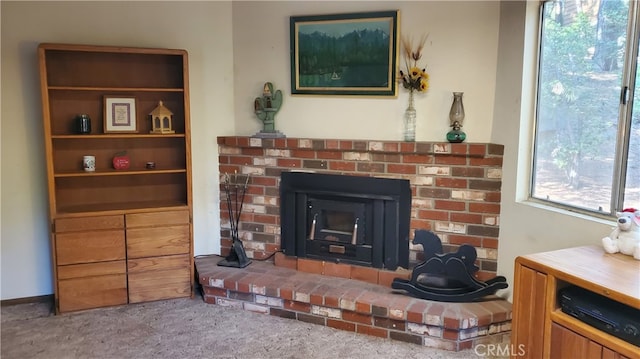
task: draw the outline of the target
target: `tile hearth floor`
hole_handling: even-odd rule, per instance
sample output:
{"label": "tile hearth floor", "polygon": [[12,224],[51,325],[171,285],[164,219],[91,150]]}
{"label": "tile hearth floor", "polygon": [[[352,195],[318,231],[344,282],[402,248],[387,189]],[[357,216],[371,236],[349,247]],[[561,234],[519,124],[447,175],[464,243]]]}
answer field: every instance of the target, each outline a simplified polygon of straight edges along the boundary
{"label": "tile hearth floor", "polygon": [[195,258],[198,281],[202,285],[204,300],[208,303],[239,308],[260,313],[298,320],[363,334],[408,342],[430,347],[454,351],[469,349],[479,344],[490,344],[507,343],[510,337],[511,321],[511,303],[496,296],[491,296],[482,301],[467,303],[449,303],[429,301],[411,297],[386,286],[355,280],[303,272],[293,269],[275,266],[273,262],[255,260],[246,268],[235,268],[216,266],[223,257],[215,256],[204,256]]}

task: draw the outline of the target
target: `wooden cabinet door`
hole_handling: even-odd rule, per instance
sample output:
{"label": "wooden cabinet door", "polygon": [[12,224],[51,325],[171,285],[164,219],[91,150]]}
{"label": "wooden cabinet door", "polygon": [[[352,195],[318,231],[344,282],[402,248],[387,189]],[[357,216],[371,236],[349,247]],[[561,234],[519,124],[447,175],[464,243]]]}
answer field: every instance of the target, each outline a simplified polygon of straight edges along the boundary
{"label": "wooden cabinet door", "polygon": [[135,259],[129,260],[128,263],[129,272],[128,276],[129,290],[129,299],[131,303],[172,298],[186,297],[191,295],[190,261],[189,255],[180,255]]}
{"label": "wooden cabinet door", "polygon": [[551,348],[550,359],[563,359],[570,358],[593,359],[627,359],[626,357],[583,336],[556,323],[552,323],[551,332]]}
{"label": "wooden cabinet door", "polygon": [[86,264],[65,266],[59,270],[58,293],[58,303],[59,311],[64,312],[81,310],[100,307],[126,304],[128,300],[127,291],[126,265],[124,260],[122,261]]}
{"label": "wooden cabinet door", "polygon": [[551,350],[550,359],[580,358],[587,359],[601,359],[602,346],[590,346],[590,340],[566,328],[555,323],[552,323],[551,334]]}
{"label": "wooden cabinet door", "polygon": [[60,218],[55,220],[55,232],[57,233],[66,232],[89,231],[112,229],[124,229],[124,215],[108,215],[106,216],[95,216],[71,218]]}
{"label": "wooden cabinet door", "polygon": [[124,230],[106,230],[102,231],[72,232],[55,234],[55,249],[57,257],[57,265],[62,265],[119,260],[124,260],[126,257],[125,235]]}
{"label": "wooden cabinet door", "polygon": [[191,247],[190,220],[188,211],[179,210],[126,214],[126,226],[128,269],[129,299],[131,303],[190,296],[192,291],[191,264]]}
{"label": "wooden cabinet door", "polygon": [[526,348],[525,358],[529,358],[542,359],[544,346],[545,303],[546,297],[547,275],[533,270],[516,262],[515,275],[512,328],[512,347],[517,348],[521,347]]}
{"label": "wooden cabinet door", "polygon": [[178,224],[184,224],[189,223],[189,214],[187,210],[181,210],[177,211],[166,211],[142,213],[126,214],[126,227],[129,228],[147,227],[154,226],[164,226]]}
{"label": "wooden cabinet door", "polygon": [[126,214],[127,255],[129,259],[189,253],[191,244],[189,217],[188,211],[168,211]]}
{"label": "wooden cabinet door", "polygon": [[190,235],[189,224],[181,225],[161,227],[155,227],[127,229],[126,233],[127,239],[127,255],[129,259],[168,255],[189,253],[190,249]]}

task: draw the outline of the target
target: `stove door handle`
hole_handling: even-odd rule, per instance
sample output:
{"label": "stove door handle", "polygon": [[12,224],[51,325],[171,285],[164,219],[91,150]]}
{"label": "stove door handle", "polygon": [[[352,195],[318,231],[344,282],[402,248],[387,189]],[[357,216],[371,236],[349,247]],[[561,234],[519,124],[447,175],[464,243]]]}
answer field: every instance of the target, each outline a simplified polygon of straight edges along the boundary
{"label": "stove door handle", "polygon": [[358,224],[359,218],[356,218],[355,221],[352,235],[352,239],[351,243],[352,245],[356,245],[357,240]]}
{"label": "stove door handle", "polygon": [[309,240],[314,240],[315,238],[315,231],[317,219],[317,215],[319,214],[315,213],[313,218],[311,227],[309,236]]}

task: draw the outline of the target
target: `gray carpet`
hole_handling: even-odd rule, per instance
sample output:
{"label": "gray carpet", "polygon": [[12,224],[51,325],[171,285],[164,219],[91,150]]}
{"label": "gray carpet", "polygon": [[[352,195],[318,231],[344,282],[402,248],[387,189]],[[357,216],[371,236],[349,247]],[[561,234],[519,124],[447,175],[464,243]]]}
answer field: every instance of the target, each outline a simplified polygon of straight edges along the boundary
{"label": "gray carpet", "polygon": [[47,304],[21,304],[1,307],[1,359],[26,358],[251,358],[398,358],[478,358],[472,350],[457,353],[427,348],[412,344],[351,333],[313,324],[204,303],[197,295],[194,299],[178,299],[98,309],[55,316]]}

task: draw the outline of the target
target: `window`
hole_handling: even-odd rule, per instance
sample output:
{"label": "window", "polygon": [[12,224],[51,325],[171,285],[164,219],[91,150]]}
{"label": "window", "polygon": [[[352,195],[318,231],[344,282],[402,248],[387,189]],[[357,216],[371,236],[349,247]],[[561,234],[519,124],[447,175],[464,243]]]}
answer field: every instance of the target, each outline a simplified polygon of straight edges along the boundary
{"label": "window", "polygon": [[638,87],[638,38],[639,26],[637,2],[632,0],[557,0],[544,2],[541,7],[541,25],[535,137],[531,197],[566,207],[610,215],[625,208],[640,208],[640,91]]}

